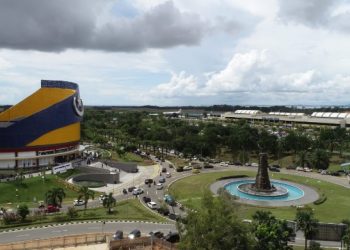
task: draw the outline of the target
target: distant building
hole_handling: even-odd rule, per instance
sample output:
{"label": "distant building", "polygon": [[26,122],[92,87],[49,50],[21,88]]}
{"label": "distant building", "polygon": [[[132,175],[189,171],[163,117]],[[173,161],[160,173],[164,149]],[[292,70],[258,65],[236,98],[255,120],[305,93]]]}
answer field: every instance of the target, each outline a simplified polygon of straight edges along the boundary
{"label": "distant building", "polygon": [[80,98],[78,85],[74,83],[63,81],[54,81],[42,80],[40,89],[19,103],[0,113],[0,169],[29,168],[37,168],[71,160],[75,158],[79,152],[80,132],[80,123],[82,119],[84,111],[82,100]]}

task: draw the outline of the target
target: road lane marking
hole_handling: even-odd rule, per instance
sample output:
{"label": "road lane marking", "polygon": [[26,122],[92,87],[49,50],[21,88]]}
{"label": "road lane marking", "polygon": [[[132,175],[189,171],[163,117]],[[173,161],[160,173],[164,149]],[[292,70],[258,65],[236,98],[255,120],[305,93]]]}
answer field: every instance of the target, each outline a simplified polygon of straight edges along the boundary
{"label": "road lane marking", "polygon": [[28,234],[25,234],[16,236],[17,237],[26,237],[30,235]]}

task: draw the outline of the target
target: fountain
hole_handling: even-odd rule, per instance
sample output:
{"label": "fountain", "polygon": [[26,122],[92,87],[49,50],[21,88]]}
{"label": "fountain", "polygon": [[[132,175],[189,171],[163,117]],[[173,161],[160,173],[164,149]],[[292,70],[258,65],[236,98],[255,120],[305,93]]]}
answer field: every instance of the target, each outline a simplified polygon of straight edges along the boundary
{"label": "fountain", "polygon": [[268,167],[267,154],[265,153],[260,153],[259,158],[259,162],[258,171],[254,183],[245,183],[241,184],[238,186],[238,190],[249,195],[264,196],[274,197],[279,196],[279,197],[288,195],[288,191],[286,188],[279,186],[275,186],[271,184],[269,177],[268,171]]}

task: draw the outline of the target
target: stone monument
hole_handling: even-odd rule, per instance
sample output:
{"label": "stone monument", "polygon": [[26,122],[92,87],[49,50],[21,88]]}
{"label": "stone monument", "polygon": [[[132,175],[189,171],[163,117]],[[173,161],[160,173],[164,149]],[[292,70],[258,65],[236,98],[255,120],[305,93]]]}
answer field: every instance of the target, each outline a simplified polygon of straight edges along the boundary
{"label": "stone monument", "polygon": [[272,192],[277,190],[271,184],[269,177],[268,171],[268,167],[267,154],[265,153],[260,153],[259,156],[259,164],[258,171],[256,177],[255,183],[250,187],[255,191]]}

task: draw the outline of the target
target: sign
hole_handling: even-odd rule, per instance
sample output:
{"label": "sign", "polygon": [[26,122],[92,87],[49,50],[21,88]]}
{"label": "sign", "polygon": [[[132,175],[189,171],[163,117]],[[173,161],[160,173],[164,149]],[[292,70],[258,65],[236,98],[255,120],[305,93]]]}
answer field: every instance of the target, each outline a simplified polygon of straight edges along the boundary
{"label": "sign", "polygon": [[64,163],[66,164],[62,164],[54,167],[52,169],[53,174],[61,173],[65,173],[67,170],[72,169],[73,169],[72,163]]}

